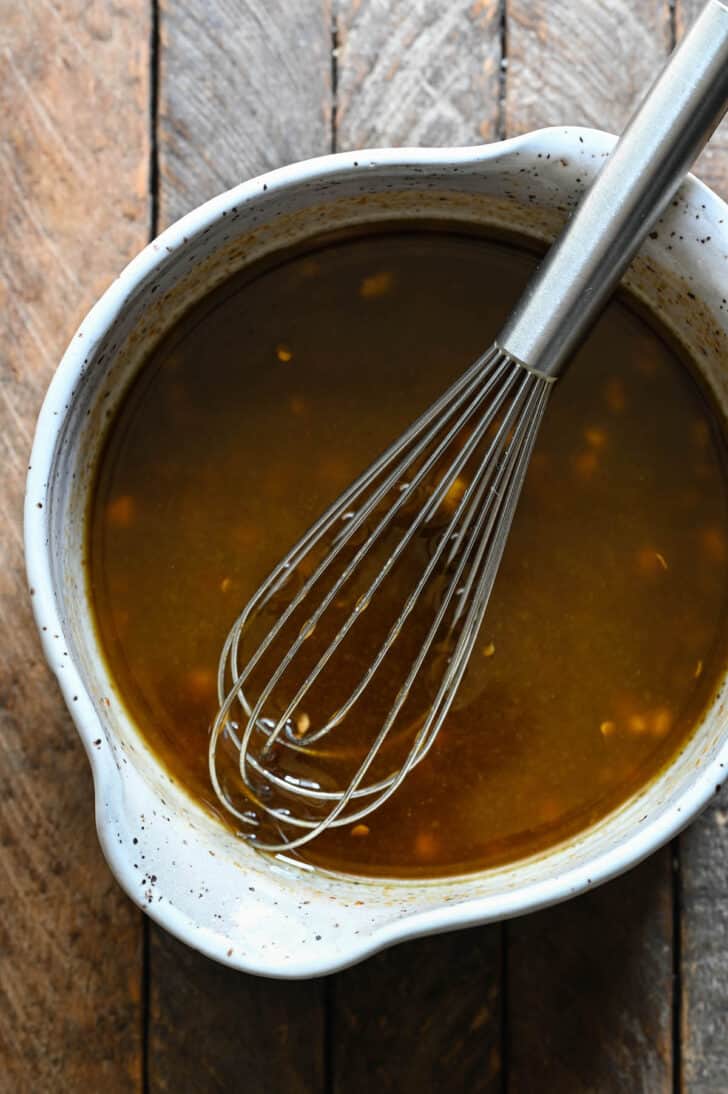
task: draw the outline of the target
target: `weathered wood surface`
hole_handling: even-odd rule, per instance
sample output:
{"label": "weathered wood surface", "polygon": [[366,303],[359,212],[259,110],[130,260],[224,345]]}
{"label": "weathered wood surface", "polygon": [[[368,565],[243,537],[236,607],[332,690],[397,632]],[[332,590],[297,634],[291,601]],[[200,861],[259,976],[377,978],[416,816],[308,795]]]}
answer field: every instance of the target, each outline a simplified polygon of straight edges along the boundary
{"label": "weathered wood surface", "polygon": [[159,18],[159,106],[160,228],[166,225],[203,201],[249,177],[284,164],[330,151],[332,101],[331,12],[328,0],[300,0],[294,4],[276,0],[161,0]]}
{"label": "weathered wood surface", "polygon": [[509,135],[554,124],[578,124],[619,132],[669,52],[671,41],[671,20],[668,0],[609,0],[608,4],[599,0],[507,0],[507,43],[508,59],[505,106],[506,129]]}
{"label": "weathered wood surface", "polygon": [[680,837],[681,867],[682,945],[681,949],[683,1090],[691,1094],[724,1094],[728,1089],[728,794],[724,790],[702,817]]}
{"label": "weathered wood surface", "polygon": [[393,0],[385,5],[379,0],[335,0],[335,25],[337,45],[335,130],[338,148],[414,145],[448,145],[471,144],[494,139],[498,129],[502,45],[500,0],[416,0]]}
{"label": "weathered wood surface", "polygon": [[378,955],[362,965],[332,978],[330,1001],[331,1094],[370,1094],[452,1090],[476,1094],[492,1094],[503,1089],[501,1007],[501,929],[497,925],[411,942]]}
{"label": "weathered wood surface", "polygon": [[[29,1091],[267,1091],[422,1090],[548,1092],[668,1091],[714,1094],[728,1090],[728,799],[719,800],[679,842],[679,886],[673,890],[671,852],[665,851],[627,877],[570,904],[514,923],[411,943],[321,983],[286,984],[239,976],[209,963],[147,924],[148,958],[143,958],[139,916],[115,886],[95,845],[87,764],[41,658],[30,617],[22,567],[19,518],[24,472],[33,423],[45,385],[76,320],[148,234],[150,145],[156,143],[158,225],[251,174],[305,156],[358,145],[467,143],[565,121],[618,130],[669,47],[700,7],[700,0],[561,0],[303,0],[160,0],[156,65],[150,32],[155,3],[65,0],[0,1],[3,192],[0,196],[2,334],[0,432],[5,472],[1,496],[7,534],[0,542],[0,602],[7,625],[0,684],[0,1093]],[[728,131],[724,125],[698,172],[728,197]],[[158,76],[158,117],[153,125],[150,90]]]}
{"label": "weathered wood surface", "polygon": [[114,883],[99,851],[94,827],[91,781],[83,751],[43,661],[30,611],[21,543],[22,498],[32,432],[44,390],[76,323],[123,264],[145,243],[148,230],[148,0],[127,0],[126,4],[4,0],[0,5],[0,170],[0,305],[2,348],[0,355],[0,459],[1,465],[0,608],[4,641],[0,665],[0,1090],[12,1094],[64,1091],[132,1091],[140,1089],[141,916]]}
{"label": "weathered wood surface", "polygon": [[538,1091],[650,1094],[672,1090],[672,901],[670,863],[666,854],[659,854],[626,876],[579,899],[508,925],[508,1050],[509,1090],[516,1094]]}
{"label": "weathered wood surface", "polygon": [[[695,173],[710,186],[717,190],[724,198],[728,199],[728,119],[724,119],[712,139],[709,146],[702,154],[695,168]],[[682,37],[704,6],[704,0],[675,0],[675,31],[678,39]]]}
{"label": "weathered wood surface", "polygon": [[175,1094],[228,1094],[244,1090],[256,1094],[307,1094],[324,1090],[325,1043],[323,981],[287,983],[246,976],[213,963],[157,929],[152,934],[150,972],[151,989],[148,1091]]}

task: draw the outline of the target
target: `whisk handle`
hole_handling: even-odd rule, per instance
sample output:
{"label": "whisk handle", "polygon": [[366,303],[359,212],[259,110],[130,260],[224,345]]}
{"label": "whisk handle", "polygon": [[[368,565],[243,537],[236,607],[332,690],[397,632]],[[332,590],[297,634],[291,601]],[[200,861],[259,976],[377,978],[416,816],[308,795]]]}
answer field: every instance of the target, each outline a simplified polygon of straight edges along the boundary
{"label": "whisk handle", "polygon": [[654,222],[659,217],[728,108],[728,1],[709,0],[695,23],[672,55],[576,211],[531,282],[497,340],[501,348],[533,370],[554,378],[561,372],[569,356],[597,316]]}

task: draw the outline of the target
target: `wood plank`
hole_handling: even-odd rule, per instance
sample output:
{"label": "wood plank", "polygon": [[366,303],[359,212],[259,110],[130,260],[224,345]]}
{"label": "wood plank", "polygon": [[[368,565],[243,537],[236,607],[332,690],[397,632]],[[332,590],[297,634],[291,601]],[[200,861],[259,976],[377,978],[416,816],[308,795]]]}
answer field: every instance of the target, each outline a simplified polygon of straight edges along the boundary
{"label": "wood plank", "polygon": [[724,790],[699,820],[680,837],[682,931],[681,935],[682,963],[682,1090],[690,1094],[723,1094],[728,1088],[728,794]]}
{"label": "wood plank", "polygon": [[[407,1092],[448,1089],[481,1092],[501,1089],[500,1024],[501,928],[493,927],[426,939],[393,948],[331,980],[330,1042],[332,1091],[349,1094],[373,1090]],[[373,0],[340,0],[336,8],[337,55],[336,146],[342,148],[382,145],[439,145],[472,143],[496,137],[499,114],[499,86],[501,50],[498,0],[454,0],[444,5],[437,0],[397,1],[384,5]]]}
{"label": "wood plank", "polygon": [[660,853],[624,877],[579,899],[509,924],[507,1037],[511,1094],[530,1094],[535,1090],[605,1094],[652,1094],[672,1090],[671,1024],[672,1020],[672,901],[669,856]]}
{"label": "wood plank", "polygon": [[[712,803],[704,815],[680,837],[681,889],[682,1074],[680,1088],[688,1094],[721,1094],[728,1089],[728,791],[723,791]],[[696,173],[728,201],[728,121],[724,120],[697,165]],[[676,32],[681,37],[702,8],[702,0],[676,0]]]}
{"label": "wood plank", "polygon": [[249,177],[293,161],[329,152],[331,136],[331,14],[328,0],[303,0],[292,5],[282,0],[188,0],[183,4],[160,0],[159,164],[160,168],[160,223],[163,227],[203,201]]}
{"label": "wood plank", "polygon": [[456,145],[494,139],[498,126],[501,50],[500,27],[501,0],[413,0],[395,0],[385,5],[374,0],[334,0],[338,43],[336,128],[338,148],[414,145]]}
{"label": "wood plank", "polygon": [[669,52],[672,31],[668,0],[610,0],[609,4],[596,0],[558,0],[507,0],[508,62],[505,111],[508,136],[549,125],[581,124],[619,133]]}
{"label": "wood plank", "polygon": [[[280,0],[263,3],[244,0],[188,0],[185,4],[162,0],[160,12],[158,156],[160,226],[164,226],[202,201],[252,175],[290,161],[329,151],[331,138],[331,13],[325,0],[305,0],[294,5]],[[185,949],[156,927],[151,926],[150,959],[149,1091],[228,1091],[244,1088],[273,1094],[324,1089],[324,1001],[321,983],[271,982],[230,972]]]}
{"label": "wood plank", "polygon": [[0,1090],[15,1094],[40,1091],[139,1091],[141,1087],[141,916],[116,886],[101,856],[95,833],[91,781],[83,751],[42,656],[30,612],[22,552],[20,520],[26,468],[35,418],[52,371],[82,315],[125,263],[146,241],[148,226],[148,0],[128,0],[124,5],[76,0],[29,0],[21,4],[3,2],[0,107],[2,114],[0,217],[0,312],[2,319],[0,430],[0,509],[5,534],[0,540],[0,614],[4,622],[0,680]]}
{"label": "wood plank", "polygon": [[324,1028],[323,981],[287,983],[243,975],[204,958],[157,928],[153,930],[151,945],[152,980],[150,1006],[149,1091],[178,1094],[224,1094],[242,1089],[261,1094],[313,1094],[324,1089]]}
{"label": "wood plank", "polygon": [[[696,174],[723,197],[728,200],[728,127],[728,119],[724,119],[714,135],[708,147],[700,157],[695,169]],[[704,5],[704,0],[676,0],[675,9],[675,27],[677,38],[681,38],[696,18]]]}
{"label": "wood plank", "polygon": [[[672,1089],[672,888],[669,850],[664,850],[626,877],[578,901],[508,926],[510,938],[507,1012],[510,1088],[514,1094],[534,1090],[534,1075],[543,1089],[566,1091],[642,1091],[652,1094]],[[623,0],[549,3],[545,0],[508,0],[508,62],[505,112],[508,135],[551,124],[586,124],[614,131],[621,128],[669,51],[672,20],[667,0],[644,0],[636,5]]]}
{"label": "wood plank", "polygon": [[450,1089],[475,1094],[502,1090],[500,1001],[501,929],[496,927],[474,929],[411,942],[383,953],[332,979],[331,1041],[331,1089],[336,1094],[369,1094],[373,1089],[383,1094],[406,1094]]}

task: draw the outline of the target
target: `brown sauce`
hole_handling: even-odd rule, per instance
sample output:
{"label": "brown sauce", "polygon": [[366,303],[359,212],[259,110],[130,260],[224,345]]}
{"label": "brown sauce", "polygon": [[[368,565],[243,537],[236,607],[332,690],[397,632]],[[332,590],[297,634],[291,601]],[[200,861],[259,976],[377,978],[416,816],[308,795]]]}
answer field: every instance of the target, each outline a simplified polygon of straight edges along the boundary
{"label": "brown sauce", "polygon": [[[396,876],[448,874],[501,864],[544,849],[596,822],[636,792],[668,763],[695,726],[724,669],[728,565],[728,523],[721,428],[688,367],[652,326],[621,299],[611,304],[551,398],[485,622],[461,691],[430,754],[386,805],[360,825],[330,831],[300,852],[306,860],[346,872]],[[98,631],[120,696],[151,748],[192,796],[218,813],[207,770],[207,735],[216,711],[216,663],[229,626],[265,575],[332,499],[484,349],[500,327],[537,261],[529,252],[507,244],[435,227],[346,238],[239,275],[196,306],[154,350],[113,419],[99,464],[88,524],[88,572]]]}

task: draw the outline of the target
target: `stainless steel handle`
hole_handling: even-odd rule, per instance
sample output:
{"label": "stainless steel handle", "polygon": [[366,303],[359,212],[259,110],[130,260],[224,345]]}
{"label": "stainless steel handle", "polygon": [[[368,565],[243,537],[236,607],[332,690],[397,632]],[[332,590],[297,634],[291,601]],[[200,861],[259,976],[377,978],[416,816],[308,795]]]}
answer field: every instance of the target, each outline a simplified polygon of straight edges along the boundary
{"label": "stainless steel handle", "polygon": [[573,216],[527,288],[496,342],[511,356],[544,375],[557,377],[570,354],[596,317],[646,235],[667,204],[728,107],[728,2],[709,0],[699,17],[673,54]]}

